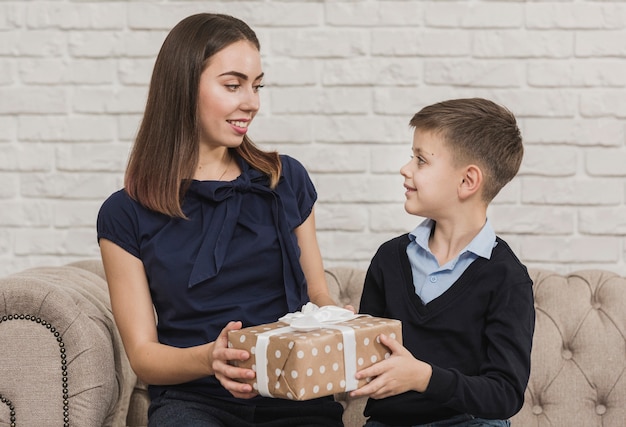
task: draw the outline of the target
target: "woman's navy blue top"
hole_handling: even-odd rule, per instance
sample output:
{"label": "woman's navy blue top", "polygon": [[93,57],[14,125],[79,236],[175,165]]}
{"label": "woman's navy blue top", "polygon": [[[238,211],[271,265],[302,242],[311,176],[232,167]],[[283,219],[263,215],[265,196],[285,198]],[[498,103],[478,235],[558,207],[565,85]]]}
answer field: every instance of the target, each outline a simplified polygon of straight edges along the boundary
{"label": "woman's navy blue top", "polygon": [[[244,327],[273,322],[288,312],[298,311],[309,300],[304,275],[299,262],[300,252],[294,231],[310,214],[318,196],[306,170],[297,160],[283,155],[281,177],[276,189],[270,189],[267,176],[252,168],[240,158],[236,158],[243,173],[233,181],[192,181],[183,201],[182,208],[187,219],[175,218],[147,209],[121,190],[111,195],[101,207],[97,222],[98,239],[106,238],[141,260],[145,269],[152,299],[158,318],[158,338],[161,343],[177,347],[189,347],[214,341],[229,321],[241,319]],[[234,400],[258,404],[271,399],[257,398],[250,400],[237,400],[212,376],[188,383],[174,386],[150,386],[150,394],[154,397],[170,387]]]}

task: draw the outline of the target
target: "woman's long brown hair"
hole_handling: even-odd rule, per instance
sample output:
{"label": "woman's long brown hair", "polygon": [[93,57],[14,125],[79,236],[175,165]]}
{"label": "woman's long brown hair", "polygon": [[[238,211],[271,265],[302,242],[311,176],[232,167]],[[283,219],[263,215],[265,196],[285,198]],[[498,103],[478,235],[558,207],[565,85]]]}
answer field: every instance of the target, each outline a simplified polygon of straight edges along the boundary
{"label": "woman's long brown hair", "polygon": [[[260,49],[260,44],[253,30],[241,20],[227,15],[205,13],[189,16],[178,23],[167,36],[156,59],[144,114],[128,163],[124,183],[126,192],[145,207],[172,217],[185,217],[181,205],[183,198],[198,162],[199,134],[197,115],[197,101],[200,76],[210,58],[215,54],[236,41],[247,40]],[[272,189],[277,185],[281,172],[279,153],[262,151],[245,135],[242,144],[236,148],[236,153],[254,168],[268,175]]]}

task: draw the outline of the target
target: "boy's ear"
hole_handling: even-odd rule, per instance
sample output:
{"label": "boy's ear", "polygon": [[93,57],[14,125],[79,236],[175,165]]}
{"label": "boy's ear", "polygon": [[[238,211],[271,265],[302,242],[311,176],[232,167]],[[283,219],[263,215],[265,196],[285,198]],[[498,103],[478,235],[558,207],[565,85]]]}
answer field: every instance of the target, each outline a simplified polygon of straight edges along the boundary
{"label": "boy's ear", "polygon": [[477,165],[471,164],[465,168],[464,173],[461,184],[459,187],[459,197],[462,199],[466,199],[471,196],[475,194],[482,188],[484,177],[481,169]]}

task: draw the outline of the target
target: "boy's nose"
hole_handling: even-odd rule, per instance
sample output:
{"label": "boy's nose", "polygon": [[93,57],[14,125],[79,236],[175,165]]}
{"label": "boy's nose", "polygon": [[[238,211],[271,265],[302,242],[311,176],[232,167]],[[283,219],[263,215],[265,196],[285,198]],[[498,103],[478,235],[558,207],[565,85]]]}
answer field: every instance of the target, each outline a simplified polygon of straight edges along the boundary
{"label": "boy's nose", "polygon": [[400,168],[400,174],[405,177],[408,177],[410,173],[408,167],[410,162],[408,162]]}

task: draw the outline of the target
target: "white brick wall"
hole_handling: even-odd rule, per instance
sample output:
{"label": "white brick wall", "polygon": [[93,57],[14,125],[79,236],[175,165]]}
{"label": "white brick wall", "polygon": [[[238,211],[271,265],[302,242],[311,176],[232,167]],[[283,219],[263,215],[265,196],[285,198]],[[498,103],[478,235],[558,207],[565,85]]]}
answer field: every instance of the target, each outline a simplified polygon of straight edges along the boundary
{"label": "white brick wall", "polygon": [[421,107],[450,97],[483,96],[505,104],[519,116],[527,150],[520,175],[502,191],[489,212],[498,233],[508,241],[527,265],[566,272],[582,268],[604,268],[626,275],[626,1],[466,1],[374,0],[126,1],[0,1],[0,273],[4,275],[33,265],[54,264],[99,256],[94,226],[97,210],[105,197],[121,186],[126,159],[141,116],[154,58],[168,30],[184,16],[203,11],[225,12],[243,18],[255,28],[261,40],[267,85],[262,96],[263,107],[250,134],[260,144],[295,156],[307,166],[318,188],[317,223],[325,264],[366,266],[377,247],[385,240],[413,228],[420,219],[405,214],[399,167],[408,159],[411,134],[406,122]]}

